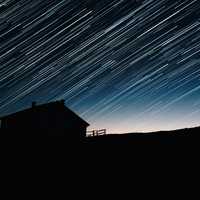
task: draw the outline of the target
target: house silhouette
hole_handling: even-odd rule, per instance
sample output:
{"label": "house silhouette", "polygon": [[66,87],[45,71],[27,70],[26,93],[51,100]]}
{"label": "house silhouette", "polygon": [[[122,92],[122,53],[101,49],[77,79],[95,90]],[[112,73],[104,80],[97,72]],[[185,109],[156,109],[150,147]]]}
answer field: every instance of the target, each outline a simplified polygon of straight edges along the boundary
{"label": "house silhouette", "polygon": [[31,108],[6,116],[0,118],[1,131],[8,130],[9,134],[14,134],[18,135],[22,134],[29,135],[27,134],[41,135],[45,135],[64,136],[76,138],[84,138],[86,135],[86,130],[89,124],[68,108],[65,105],[64,100],[49,103],[41,105],[36,105],[36,102],[33,102]]}

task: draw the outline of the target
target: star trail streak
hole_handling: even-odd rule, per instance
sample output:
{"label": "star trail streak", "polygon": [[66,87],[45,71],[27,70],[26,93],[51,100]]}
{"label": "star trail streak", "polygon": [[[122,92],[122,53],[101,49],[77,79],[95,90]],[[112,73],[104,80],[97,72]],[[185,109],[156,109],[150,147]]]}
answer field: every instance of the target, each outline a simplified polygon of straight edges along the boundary
{"label": "star trail streak", "polygon": [[30,106],[32,101],[42,103],[64,98],[68,106],[82,116],[91,124],[91,128],[107,128],[109,132],[122,133],[134,131],[147,131],[175,129],[200,125],[200,0],[52,0],[0,0],[0,115],[4,115]]}

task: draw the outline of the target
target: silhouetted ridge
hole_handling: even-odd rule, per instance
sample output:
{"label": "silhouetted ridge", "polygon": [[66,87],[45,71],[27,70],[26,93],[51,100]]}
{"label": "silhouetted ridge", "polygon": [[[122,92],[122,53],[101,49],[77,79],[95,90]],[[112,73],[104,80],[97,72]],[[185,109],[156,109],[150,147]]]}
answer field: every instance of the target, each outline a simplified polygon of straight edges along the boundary
{"label": "silhouetted ridge", "polygon": [[190,128],[177,130],[169,131],[165,131],[146,133],[137,133],[117,134],[111,134],[97,137],[87,138],[86,142],[91,143],[97,143],[104,144],[106,143],[111,144],[111,143],[115,144],[120,143],[128,143],[135,144],[137,143],[142,144],[147,143],[145,144],[162,143],[173,143],[179,141],[184,138],[190,138],[194,139],[199,138],[200,134],[200,127],[195,127],[197,128]]}

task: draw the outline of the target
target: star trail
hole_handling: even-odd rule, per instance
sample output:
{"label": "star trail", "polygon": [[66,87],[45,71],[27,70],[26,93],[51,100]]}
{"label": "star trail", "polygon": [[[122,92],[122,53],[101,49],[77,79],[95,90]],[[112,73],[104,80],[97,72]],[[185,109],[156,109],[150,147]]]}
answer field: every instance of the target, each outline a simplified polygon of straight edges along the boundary
{"label": "star trail", "polygon": [[175,129],[200,125],[200,0],[50,0],[5,0],[0,2],[0,116],[30,107],[32,101],[43,103],[65,98],[67,107],[72,109],[92,125],[90,129],[106,128],[111,133],[121,133],[137,131],[150,131]]}

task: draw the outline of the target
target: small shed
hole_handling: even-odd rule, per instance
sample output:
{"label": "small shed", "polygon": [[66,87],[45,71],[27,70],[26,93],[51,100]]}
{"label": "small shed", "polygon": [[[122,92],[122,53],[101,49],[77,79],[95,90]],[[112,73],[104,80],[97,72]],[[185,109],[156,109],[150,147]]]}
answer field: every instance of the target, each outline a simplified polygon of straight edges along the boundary
{"label": "small shed", "polygon": [[47,135],[58,136],[77,137],[84,138],[86,135],[86,131],[89,124],[75,113],[71,110],[65,106],[64,100],[49,103],[41,105],[38,105],[34,102],[32,103],[32,107],[28,109],[8,115],[9,116],[0,117],[0,130],[7,130],[10,132],[7,134],[14,134],[18,135],[22,134],[29,135],[31,134],[36,135]]}

